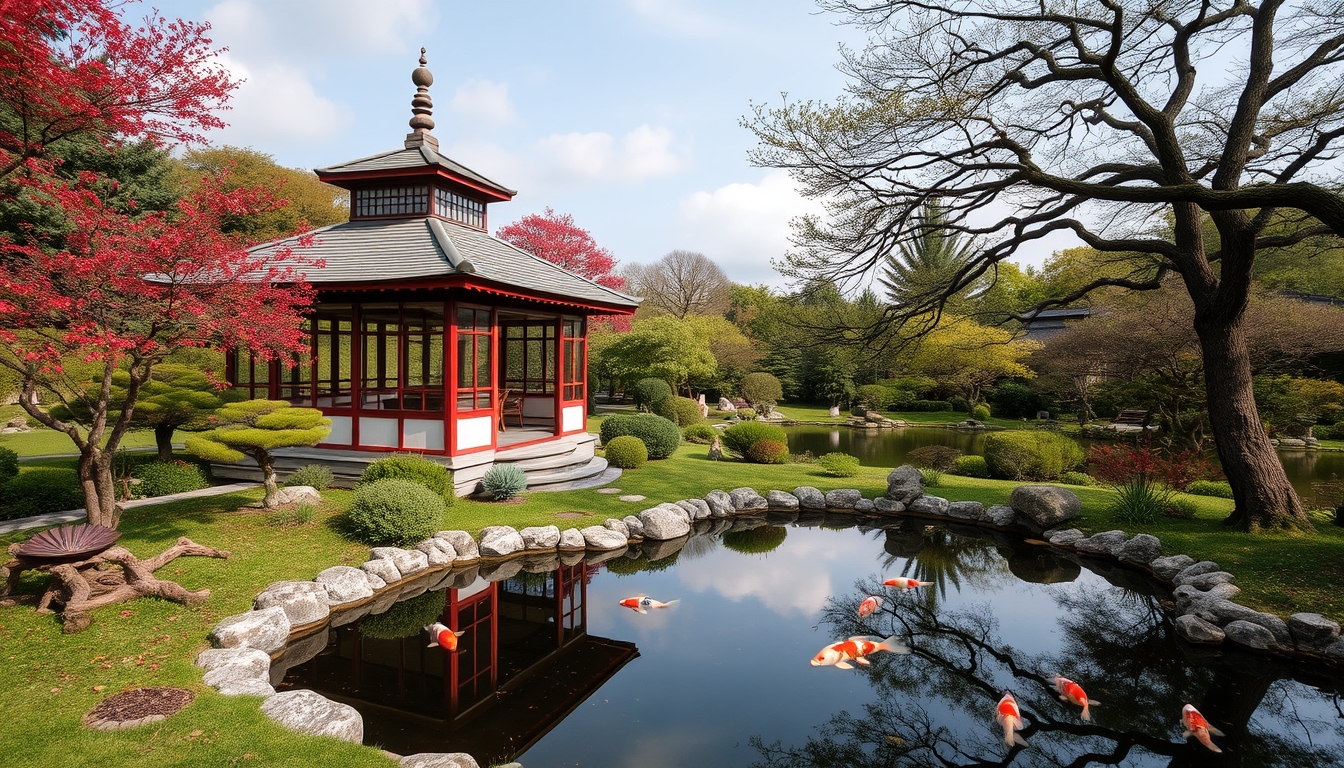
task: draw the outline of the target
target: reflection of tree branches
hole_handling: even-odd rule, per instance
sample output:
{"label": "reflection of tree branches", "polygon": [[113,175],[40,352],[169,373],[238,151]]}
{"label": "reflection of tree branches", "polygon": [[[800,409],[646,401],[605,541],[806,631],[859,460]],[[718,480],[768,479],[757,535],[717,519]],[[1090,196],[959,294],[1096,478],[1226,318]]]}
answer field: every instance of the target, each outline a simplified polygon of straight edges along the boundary
{"label": "reflection of tree branches", "polygon": [[948,584],[960,592],[964,578],[968,585],[982,587],[987,586],[1007,573],[1006,563],[996,552],[992,541],[957,535],[945,529],[933,526],[922,526],[917,554],[896,554],[889,552],[883,555],[880,562],[884,570],[894,567],[902,558],[906,559],[898,575],[935,583],[935,588],[920,590],[930,609],[935,608],[939,600],[946,600]]}

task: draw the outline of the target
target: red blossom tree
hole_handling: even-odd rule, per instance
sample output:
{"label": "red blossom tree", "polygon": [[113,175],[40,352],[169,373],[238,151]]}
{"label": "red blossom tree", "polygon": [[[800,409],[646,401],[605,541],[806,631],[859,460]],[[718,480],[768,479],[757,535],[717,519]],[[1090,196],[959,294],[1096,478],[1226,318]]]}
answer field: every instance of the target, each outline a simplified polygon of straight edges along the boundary
{"label": "red blossom tree", "polygon": [[[569,271],[609,288],[621,291],[625,286],[625,279],[613,272],[618,262],[610,252],[596,243],[590,232],[576,225],[571,214],[556,214],[552,208],[547,207],[543,214],[529,214],[497,231],[496,236],[525,251],[556,264]],[[593,323],[608,324],[618,331],[629,331],[630,317],[602,315],[593,318]]]}
{"label": "red blossom tree", "polygon": [[[306,261],[285,249],[265,258],[252,255],[238,236],[221,233],[221,219],[265,212],[280,204],[262,188],[223,191],[221,178],[210,179],[169,212],[130,216],[107,206],[103,197],[114,182],[86,172],[73,182],[55,178],[41,161],[29,159],[21,183],[34,198],[57,210],[68,224],[59,249],[37,239],[21,243],[0,243],[0,364],[19,375],[23,395],[19,401],[32,418],[71,437],[80,452],[78,467],[91,523],[115,527],[119,520],[111,467],[114,454],[134,415],[136,400],[153,367],[174,351],[185,347],[246,348],[265,359],[306,352],[308,344],[300,323],[313,295],[299,271]],[[95,394],[81,401],[82,423],[57,418],[36,406],[36,391],[86,394],[84,382],[68,380],[61,361],[77,359],[96,364]],[[129,372],[129,384],[113,393],[113,374],[121,369]]]}
{"label": "red blossom tree", "polygon": [[124,4],[113,0],[0,0],[0,111],[0,164],[0,179],[21,168],[26,159],[43,157],[48,147],[76,134],[94,134],[110,140],[116,137],[150,137],[158,141],[199,141],[201,132],[225,125],[213,112],[222,107],[236,84],[215,58],[206,24],[151,16],[134,25],[126,24],[120,11]]}

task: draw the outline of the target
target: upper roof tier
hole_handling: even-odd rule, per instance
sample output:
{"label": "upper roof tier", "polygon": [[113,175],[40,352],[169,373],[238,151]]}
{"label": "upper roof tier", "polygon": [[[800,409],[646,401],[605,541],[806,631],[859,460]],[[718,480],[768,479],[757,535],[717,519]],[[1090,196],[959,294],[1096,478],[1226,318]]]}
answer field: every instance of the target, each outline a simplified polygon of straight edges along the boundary
{"label": "upper roof tier", "polygon": [[405,147],[315,170],[322,181],[349,189],[352,182],[373,179],[388,178],[405,179],[409,177],[436,176],[457,182],[484,194],[498,202],[507,202],[518,193],[438,153],[435,143],[426,142],[415,146]]}

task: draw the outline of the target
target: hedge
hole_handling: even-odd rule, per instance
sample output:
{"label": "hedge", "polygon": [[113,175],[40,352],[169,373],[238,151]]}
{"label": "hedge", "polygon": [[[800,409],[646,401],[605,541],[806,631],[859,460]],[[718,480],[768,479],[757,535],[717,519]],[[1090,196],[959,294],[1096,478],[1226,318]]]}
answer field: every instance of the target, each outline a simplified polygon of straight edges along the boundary
{"label": "hedge", "polygon": [[655,414],[620,414],[606,417],[601,423],[600,434],[603,445],[610,443],[614,438],[629,434],[638,438],[645,444],[650,459],[663,459],[671,455],[681,443],[681,432],[677,425],[667,419]]}
{"label": "hedge", "polygon": [[57,468],[37,468],[22,472],[12,479],[0,486],[0,519],[18,518],[59,511],[81,508],[85,506],[85,497],[76,470]]}
{"label": "hedge", "polygon": [[1080,445],[1072,439],[1053,432],[1039,431],[1006,431],[993,433],[987,436],[984,450],[986,462],[992,476],[999,479],[1020,480],[1056,480],[1062,472],[1074,470],[1083,464],[1085,455]]}

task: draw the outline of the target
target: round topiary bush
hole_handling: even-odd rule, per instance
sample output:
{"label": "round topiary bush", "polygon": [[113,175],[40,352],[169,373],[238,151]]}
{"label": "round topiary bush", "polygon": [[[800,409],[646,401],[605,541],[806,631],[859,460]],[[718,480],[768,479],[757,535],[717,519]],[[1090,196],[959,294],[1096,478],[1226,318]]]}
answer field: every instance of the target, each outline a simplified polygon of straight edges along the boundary
{"label": "round topiary bush", "polygon": [[1083,472],[1073,471],[1068,471],[1060,473],[1059,482],[1063,484],[1088,487],[1096,485],[1096,481],[1089,475]]}
{"label": "round topiary bush", "polygon": [[987,478],[991,476],[985,457],[977,455],[964,455],[956,458],[954,467],[951,471],[955,474],[968,477]]}
{"label": "round topiary bush", "polygon": [[170,462],[151,462],[136,467],[132,475],[141,481],[135,487],[136,495],[143,497],[155,497],[198,490],[209,486],[209,480],[204,469],[198,464],[179,460]]}
{"label": "round topiary bush", "polygon": [[605,445],[618,436],[631,435],[640,439],[647,448],[649,458],[654,460],[668,458],[681,443],[681,432],[675,423],[655,414],[623,414],[606,417],[601,423],[600,430],[601,441]]}
{"label": "round topiary bush", "polygon": [[708,424],[694,424],[682,430],[683,437],[688,443],[703,444],[709,444],[719,435],[719,431]]}
{"label": "round topiary bush", "polygon": [[19,465],[17,453],[11,449],[0,447],[0,484],[5,483],[19,474]]}
{"label": "round topiary bush", "polygon": [[778,548],[785,540],[787,536],[787,529],[782,526],[769,525],[747,530],[726,532],[722,536],[722,542],[725,548],[743,554],[765,554]]}
{"label": "round topiary bush", "polygon": [[288,487],[308,486],[320,491],[329,488],[334,480],[334,474],[328,467],[318,464],[308,464],[290,474],[283,484]]}
{"label": "round topiary bush", "polygon": [[418,454],[395,454],[370,463],[361,476],[358,485],[373,483],[386,479],[401,479],[415,483],[433,492],[442,498],[446,505],[451,505],[456,497],[451,471],[446,467]]}
{"label": "round topiary bush", "polygon": [[497,501],[501,501],[516,497],[525,491],[528,483],[526,473],[523,469],[513,464],[496,464],[487,471],[481,481],[482,490],[485,495]]}
{"label": "round topiary bush", "polygon": [[787,445],[787,435],[781,427],[766,423],[755,421],[742,421],[723,431],[721,438],[723,446],[735,456],[742,458],[746,457],[748,449],[760,441],[767,440]]}
{"label": "round topiary bush", "polygon": [[638,381],[631,390],[636,406],[645,411],[651,411],[655,405],[673,396],[672,388],[666,381],[656,378],[646,378]]}
{"label": "round topiary bush", "polygon": [[422,632],[424,628],[440,620],[446,606],[446,591],[429,591],[417,596],[396,602],[384,613],[367,615],[359,619],[358,628],[361,636],[369,638],[391,640],[412,637]]}
{"label": "round topiary bush", "polygon": [[745,454],[746,461],[761,464],[783,464],[788,463],[790,454],[786,444],[772,440],[760,440],[748,448]]}
{"label": "round topiary bush", "polygon": [[745,409],[740,409],[736,412],[736,416],[741,420],[747,420],[745,421],[755,420],[757,416],[757,412],[750,408],[743,408]]}
{"label": "round topiary bush", "polygon": [[986,421],[992,416],[989,408],[986,404],[976,405],[972,412],[972,418],[979,421]]}
{"label": "round topiary bush", "polygon": [[1082,448],[1076,441],[1056,433],[1043,431],[1006,431],[993,433],[987,436],[984,450],[986,462],[992,476],[999,479],[1022,480],[1050,480],[1058,478],[1062,472],[1073,470],[1081,466],[1085,458]]}
{"label": "round topiary bush", "polygon": [[860,460],[856,457],[840,452],[831,452],[820,457],[817,462],[825,474],[836,477],[851,477],[857,475],[860,470]]}
{"label": "round topiary bush", "polygon": [[438,530],[445,510],[444,500],[441,496],[422,485],[412,481],[398,478],[386,478],[358,486],[347,517],[352,531],[359,540],[375,545],[410,545],[424,540]]}
{"label": "round topiary bush", "polygon": [[1196,480],[1189,483],[1185,490],[1187,494],[1215,497],[1229,499],[1234,498],[1231,486],[1227,481],[1201,480]]}
{"label": "round topiary bush", "polygon": [[702,418],[699,402],[690,398],[682,397],[670,397],[653,404],[652,412],[669,420],[681,427],[685,427],[700,422]]}
{"label": "round topiary bush", "polygon": [[85,499],[77,472],[71,469],[53,468],[38,468],[24,471],[0,486],[0,519],[10,519],[81,508],[85,506]]}
{"label": "round topiary bush", "polygon": [[610,465],[623,469],[636,469],[644,465],[648,459],[647,448],[640,439],[632,435],[624,435],[612,439],[604,448],[605,457]]}
{"label": "round topiary bush", "polygon": [[768,413],[782,398],[782,384],[774,375],[764,372],[753,372],[744,376],[740,384],[740,390],[743,398],[756,409]]}

